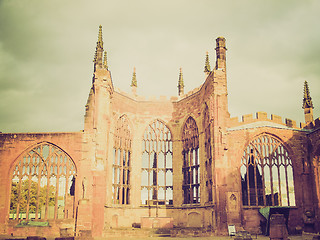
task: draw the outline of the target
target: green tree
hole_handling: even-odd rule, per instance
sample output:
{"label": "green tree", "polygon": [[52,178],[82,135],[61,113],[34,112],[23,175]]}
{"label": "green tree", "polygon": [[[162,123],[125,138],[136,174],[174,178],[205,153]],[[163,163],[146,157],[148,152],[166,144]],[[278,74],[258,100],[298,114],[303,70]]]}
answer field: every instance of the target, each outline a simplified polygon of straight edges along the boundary
{"label": "green tree", "polygon": [[[19,182],[12,182],[11,196],[10,207],[10,213],[15,213],[17,209],[18,201],[20,204],[20,213],[25,213],[27,209],[28,199],[28,194],[30,198],[29,201],[29,213],[35,213],[36,211],[37,202],[39,202],[39,213],[41,210],[41,206],[44,206],[46,204],[47,194],[47,188],[49,191],[48,198],[48,206],[55,206],[55,201],[56,187],[51,185],[50,185],[48,189],[47,185],[40,187],[39,196],[37,200],[38,186],[38,182],[34,181],[30,181],[31,186],[30,187],[30,193],[29,190],[29,180],[22,180],[21,185],[21,189],[19,189]],[[19,197],[19,191],[20,193],[20,200]]]}

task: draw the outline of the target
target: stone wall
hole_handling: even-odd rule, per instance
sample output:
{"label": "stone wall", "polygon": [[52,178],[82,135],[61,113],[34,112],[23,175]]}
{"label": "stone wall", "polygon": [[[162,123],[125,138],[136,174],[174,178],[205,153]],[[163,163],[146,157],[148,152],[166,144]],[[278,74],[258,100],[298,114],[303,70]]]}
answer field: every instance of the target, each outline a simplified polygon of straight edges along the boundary
{"label": "stone wall", "polygon": [[[75,132],[73,133],[22,133],[6,134],[4,133],[0,134],[0,183],[1,181],[0,190],[0,227],[1,233],[6,233],[9,231],[18,231],[19,229],[8,230],[6,223],[8,222],[9,214],[10,192],[11,190],[12,172],[16,162],[22,154],[41,143],[49,143],[56,146],[69,155],[74,162],[77,169],[80,169],[82,157],[82,132]],[[76,180],[76,185],[78,185],[77,189],[80,189],[80,183]],[[78,197],[76,194],[76,200]],[[12,223],[16,225],[16,222]]]}
{"label": "stone wall", "polygon": [[[128,94],[114,88],[111,73],[106,65],[102,63],[102,36],[99,35],[97,46],[93,80],[86,106],[83,131],[72,133],[32,133],[0,134],[0,233],[22,232],[14,228],[15,222],[8,221],[12,168],[20,155],[37,144],[45,142],[55,145],[68,154],[75,164],[77,171],[75,200],[77,215],[73,220],[76,235],[87,233],[95,237],[103,236],[105,232],[120,228],[129,228],[134,224],[141,224],[141,218],[158,218],[169,219],[173,226],[183,228],[204,228],[218,234],[226,234],[228,224],[258,233],[261,216],[258,212],[259,207],[247,207],[242,204],[242,191],[240,171],[241,160],[244,150],[253,139],[262,134],[267,134],[279,140],[288,152],[293,166],[295,197],[296,206],[291,209],[289,220],[290,229],[303,226],[303,213],[308,209],[312,209],[318,223],[320,214],[320,137],[317,129],[320,125],[319,118],[308,124],[300,124],[299,128],[294,120],[287,119],[283,121],[280,116],[272,115],[262,112],[242,116],[241,120],[230,117],[228,109],[225,38],[217,38],[217,56],[215,69],[206,75],[205,81],[197,88],[184,95],[168,99],[164,97],[146,99],[135,94]],[[154,120],[159,120],[171,130],[173,149],[172,157],[173,179],[173,204],[169,206],[162,206],[158,208],[141,205],[141,193],[142,141],[145,130]],[[130,201],[128,205],[114,204],[112,200],[112,177],[114,154],[115,129],[118,119],[124,115],[127,117],[132,137],[131,162]],[[184,205],[183,186],[183,148],[182,139],[184,125],[190,116],[196,121],[199,137],[200,187],[200,203]],[[210,171],[212,175],[212,201],[208,201],[208,193],[206,189],[207,172],[206,165],[204,114],[206,108],[208,109],[212,163]],[[43,232],[58,236],[63,221],[53,220],[50,228],[43,228]],[[39,234],[39,228],[28,228],[25,234]],[[317,222],[314,230],[320,230]]]}

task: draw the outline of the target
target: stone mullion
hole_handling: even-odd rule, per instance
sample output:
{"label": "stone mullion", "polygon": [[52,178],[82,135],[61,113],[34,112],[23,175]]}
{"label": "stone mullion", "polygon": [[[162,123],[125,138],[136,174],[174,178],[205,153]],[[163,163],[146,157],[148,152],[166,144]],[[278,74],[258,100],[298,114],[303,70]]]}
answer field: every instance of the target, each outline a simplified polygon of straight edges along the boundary
{"label": "stone mullion", "polygon": [[122,183],[123,185],[122,187],[123,191],[122,189],[123,193],[123,204],[126,204],[127,197],[126,194],[127,196],[126,188],[127,190],[127,186],[126,182],[127,184],[126,178],[127,180],[127,169],[125,165],[123,168],[123,179]]}
{"label": "stone mullion", "polygon": [[188,192],[187,192],[189,196],[188,195],[188,199],[189,199],[187,203],[190,203],[191,201],[191,196],[192,188],[191,175],[192,177],[191,171],[190,158],[191,156],[189,148],[187,151],[187,158],[188,166],[186,170],[187,174],[187,184],[186,182],[188,189],[187,187],[188,191],[187,189]]}
{"label": "stone mullion", "polygon": [[69,174],[69,161],[65,161],[67,162],[63,164],[64,166],[62,166],[62,172],[63,174],[64,167],[65,165],[66,169],[66,173],[65,177],[66,181],[65,186],[65,192],[64,207],[64,217],[65,219],[68,218],[67,205],[68,188],[68,184],[69,180],[68,182]]}
{"label": "stone mullion", "polygon": [[[28,175],[28,190],[27,203],[26,216],[26,220],[28,220],[29,219],[30,201],[31,183],[31,179],[32,175],[29,173],[28,172],[29,177]],[[29,169],[30,171],[30,167],[29,165]],[[29,164],[30,166],[30,163]]]}
{"label": "stone mullion", "polygon": [[50,183],[51,167],[51,163],[52,163],[51,161],[53,156],[50,154],[48,158],[47,175],[47,183],[46,196],[45,213],[45,219],[48,219],[48,214],[49,208],[48,203],[49,205],[49,195]]}
{"label": "stone mullion", "polygon": [[254,190],[255,192],[256,204],[255,204],[257,207],[258,203],[258,193],[257,178],[257,166],[255,156],[253,159],[254,163],[253,161],[254,175],[255,188]]}
{"label": "stone mullion", "polygon": [[[249,152],[249,163],[246,158],[245,161],[246,159],[246,169],[247,177],[246,175],[247,179],[247,188],[248,202],[248,206],[251,206],[251,191],[249,183],[250,178],[249,177],[249,170],[251,155]],[[250,148],[249,150],[251,150]]]}
{"label": "stone mullion", "polygon": [[[278,200],[279,198],[279,203],[278,203],[281,207],[282,205],[281,190],[281,183],[280,172],[280,168],[281,164],[279,162],[279,155],[277,155],[277,163],[278,163],[277,165],[278,179],[279,195]],[[280,156],[281,158],[282,153]]]}
{"label": "stone mullion", "polygon": [[[287,198],[288,206],[290,206],[290,196],[289,191],[288,176],[287,167],[290,163],[289,160],[290,159],[286,159],[285,162],[285,178],[286,182]],[[288,161],[289,164],[287,164],[287,160]]]}
{"label": "stone mullion", "polygon": [[208,199],[207,197],[208,202],[212,202],[212,191],[213,193],[212,184],[213,186],[212,181],[212,159],[210,155],[211,155],[211,141],[209,141],[210,139],[210,125],[208,119],[205,125],[205,147],[206,161],[208,165],[206,168],[206,173],[207,177],[206,181],[208,182],[207,190],[208,188]]}
{"label": "stone mullion", "polygon": [[[11,209],[11,204],[13,200],[11,196],[13,189],[13,182],[14,184],[13,180],[15,177],[16,175],[17,177],[17,166],[15,166],[13,170],[11,181],[11,185],[10,198],[9,209],[9,213],[10,215],[12,210],[13,211],[12,216],[13,219],[15,219],[14,214],[14,210],[16,209],[12,208]],[[9,217],[10,219],[10,216]]]}
{"label": "stone mullion", "polygon": [[197,194],[198,194],[197,198],[197,202],[200,203],[201,199],[201,174],[200,163],[200,159],[199,155],[200,155],[199,149],[199,145],[196,152],[196,159],[198,164],[196,169],[197,173],[197,179],[198,185]]}
{"label": "stone mullion", "polygon": [[[77,207],[75,203],[77,198],[76,199],[77,194],[78,190],[77,192],[77,187],[75,187],[74,190],[74,195],[72,199],[73,200],[72,203],[73,204],[72,211],[72,218],[75,218],[76,216],[76,211]],[[76,165],[72,162],[71,161],[72,171],[72,179],[74,179],[74,186],[77,186],[77,178]],[[71,170],[71,167],[70,168]]]}
{"label": "stone mullion", "polygon": [[266,199],[265,186],[265,182],[264,171],[265,163],[264,158],[262,162],[261,157],[260,153],[259,152],[260,160],[261,171],[262,179],[262,183],[263,199],[263,205],[266,206]]}
{"label": "stone mullion", "polygon": [[124,178],[123,173],[123,163],[124,151],[125,150],[121,149],[120,154],[120,165],[119,167],[120,171],[120,175],[119,190],[119,204],[122,204],[123,200],[123,176]]}
{"label": "stone mullion", "polygon": [[[167,143],[169,147],[169,145],[167,137],[166,136],[166,140],[163,139],[160,143],[164,145],[163,153],[164,159],[164,189],[163,187],[164,191],[164,199],[166,205],[167,202],[167,173],[167,150],[168,152],[167,147]],[[164,133],[163,134],[165,139],[166,134]]]}
{"label": "stone mullion", "polygon": [[54,215],[54,219],[55,219],[59,218],[57,217],[58,213],[58,203],[59,187],[59,182],[60,174],[59,175],[60,160],[61,156],[62,155],[58,156],[58,160],[56,166],[57,170],[56,177],[56,187],[55,200]]}
{"label": "stone mullion", "polygon": [[190,149],[187,149],[187,158],[186,175],[186,187],[189,201],[188,199],[187,203],[190,203],[190,199],[191,185],[190,177],[191,175],[190,158]]}
{"label": "stone mullion", "polygon": [[123,204],[125,204],[126,206],[127,202],[127,186],[126,185],[122,188],[124,189],[123,192],[124,193],[123,196]]}
{"label": "stone mullion", "polygon": [[148,205],[150,205],[150,188],[151,190],[150,183],[150,175],[152,171],[150,167],[150,160],[151,162],[150,157],[150,142],[151,141],[147,140],[149,143],[149,148],[147,154],[148,152],[148,167],[147,172],[148,180],[147,184],[148,200]]}
{"label": "stone mullion", "polygon": [[[262,184],[261,189],[258,188],[258,184],[256,184],[256,188],[258,192],[257,197],[257,206],[265,205],[265,200],[264,202],[265,197],[264,182],[264,168],[262,164],[262,161],[263,157],[261,157],[261,155],[260,151],[261,147],[259,149],[260,144],[257,140],[255,140],[255,144],[253,146],[254,150],[256,154],[255,162],[256,168],[258,170],[254,170],[260,172],[259,169],[259,165],[261,169],[261,180]],[[261,204],[260,205],[259,199],[259,195],[261,191],[262,190],[263,203]],[[256,176],[256,181],[258,181],[257,174]]]}
{"label": "stone mullion", "polygon": [[124,174],[122,184],[123,182],[123,204],[126,204],[127,202],[127,176],[128,172],[127,167],[127,161],[128,157],[127,152],[128,151],[124,150],[125,158],[125,162],[123,168],[123,170]]}
{"label": "stone mullion", "polygon": [[193,151],[192,149],[191,154],[189,154],[189,182],[190,186],[189,184],[190,191],[189,192],[190,196],[190,200],[192,204],[193,202],[193,174],[192,163]]}
{"label": "stone mullion", "polygon": [[115,153],[114,157],[115,156],[113,168],[114,175],[113,184],[114,191],[113,196],[113,203],[115,204],[117,200],[117,188],[118,190],[117,181],[117,177],[118,171],[117,164],[118,154],[118,150],[119,149],[115,148]]}
{"label": "stone mullion", "polygon": [[113,165],[112,169],[113,173],[112,186],[113,190],[112,201],[113,205],[115,202],[116,191],[115,178],[116,172],[115,165]]}
{"label": "stone mullion", "polygon": [[[159,194],[159,165],[159,136],[157,134],[156,130],[155,132],[155,139],[154,139],[156,147],[155,152],[156,150],[156,169],[155,167],[156,175],[156,192],[157,190],[156,197],[156,204],[158,208]],[[155,213],[158,214],[158,213],[159,212]]]}
{"label": "stone mullion", "polygon": [[119,184],[118,180],[119,172],[119,166],[117,165],[116,164],[114,169],[115,171],[115,181],[114,188],[115,186],[114,197],[114,202],[115,204],[119,204],[119,198],[118,200],[119,194]]}
{"label": "stone mullion", "polygon": [[[39,203],[40,187],[42,175],[43,165],[46,163],[40,164],[42,163],[42,159],[39,159],[38,172],[39,170],[38,174],[38,178],[37,191],[37,196],[36,209],[35,214],[36,214],[35,218],[37,221],[38,217],[39,207]],[[35,166],[35,170],[36,172],[36,168]]]}
{"label": "stone mullion", "polygon": [[183,149],[182,154],[182,184],[181,182],[182,186],[182,189],[183,199],[182,203],[184,203],[185,199],[185,173],[186,175],[185,170],[185,153]]}
{"label": "stone mullion", "polygon": [[127,204],[130,204],[131,203],[130,198],[130,186],[127,186],[126,190],[127,200]]}
{"label": "stone mullion", "polygon": [[[36,220],[38,219],[39,209],[39,201],[40,191],[41,183],[42,173],[43,167],[46,163],[45,159],[43,159],[42,155],[38,154],[34,157],[38,157],[39,161],[38,163],[37,159],[38,158],[36,158],[35,173],[37,172],[37,168],[38,166],[38,171],[37,178],[38,176],[37,193],[36,211],[35,215],[36,214],[35,218]],[[42,153],[42,148],[40,148],[40,152]]]}
{"label": "stone mullion", "polygon": [[270,185],[271,189],[271,194],[272,206],[274,206],[274,200],[273,187],[273,183],[272,170],[273,166],[272,161],[271,159],[268,159],[270,163],[271,160],[271,165],[269,166],[270,170],[270,183],[271,187]]}
{"label": "stone mullion", "polygon": [[129,159],[130,152],[129,154],[129,149],[127,149],[126,154],[126,166],[125,170],[126,168],[125,184],[125,195],[126,197],[125,204],[129,204],[128,187],[129,189],[129,162],[130,164]]}
{"label": "stone mullion", "polygon": [[124,204],[127,204],[128,200],[127,189],[128,189],[127,180],[128,174],[128,170],[126,166],[125,170],[125,174],[124,179],[125,177],[124,186]]}
{"label": "stone mullion", "polygon": [[[126,181],[127,187],[127,194],[126,192],[127,198],[127,204],[130,204],[131,203],[130,198],[130,190],[131,186],[130,182],[131,166],[130,168],[131,160],[131,141],[129,138],[128,142],[129,140],[128,152],[127,150],[128,154],[127,165],[128,165],[127,172],[127,183]],[[140,196],[141,198],[141,193]]]}
{"label": "stone mullion", "polygon": [[[21,192],[22,176],[22,166],[23,165],[19,164],[19,176],[18,191],[18,197],[17,206],[16,215],[16,219],[19,219],[20,207],[21,196]],[[20,162],[21,164],[22,159]]]}
{"label": "stone mullion", "polygon": [[[167,168],[167,154],[170,154],[169,150],[168,150],[165,155],[165,199],[168,200],[168,204],[170,204],[170,201],[171,199],[169,199],[168,193],[171,186],[168,186],[169,183],[167,181],[167,176],[169,172],[171,172],[172,182],[172,186],[173,184],[173,173],[172,168]],[[173,200],[173,185],[172,187],[172,198]],[[174,164],[171,164],[171,167],[173,167],[172,165]],[[169,143],[168,144],[169,146]],[[167,201],[166,202],[167,204]]]}
{"label": "stone mullion", "polygon": [[198,154],[198,151],[195,151],[195,165],[196,163],[195,169],[196,177],[195,175],[196,179],[196,203],[200,203],[200,183],[199,179],[200,173],[200,166]]}

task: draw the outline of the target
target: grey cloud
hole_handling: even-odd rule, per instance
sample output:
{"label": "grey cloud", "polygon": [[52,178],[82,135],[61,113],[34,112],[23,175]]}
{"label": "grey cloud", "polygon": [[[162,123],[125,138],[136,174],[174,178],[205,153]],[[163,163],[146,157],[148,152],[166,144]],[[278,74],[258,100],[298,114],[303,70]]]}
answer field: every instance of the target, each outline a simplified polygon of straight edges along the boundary
{"label": "grey cloud", "polygon": [[[304,80],[308,80],[315,107],[320,108],[319,73],[319,32],[315,30],[319,21],[319,1],[257,1],[253,0],[235,1],[154,1],[147,0],[129,1],[64,1],[32,0],[28,1],[2,0],[0,6],[0,88],[1,93],[0,116],[0,131],[77,131],[83,127],[84,108],[91,82],[92,72],[92,63],[99,24],[103,25],[104,46],[108,53],[109,65],[115,86],[129,92],[133,67],[137,66],[138,93],[144,95],[176,95],[179,67],[182,67],[187,91],[199,86],[204,80],[203,66],[205,57],[205,51],[209,50],[212,67],[215,60],[215,38],[221,35],[227,37],[228,57],[228,78],[230,114],[234,116],[259,111],[265,111],[302,121],[304,116],[301,107]],[[315,115],[319,116],[319,110],[315,109]]]}

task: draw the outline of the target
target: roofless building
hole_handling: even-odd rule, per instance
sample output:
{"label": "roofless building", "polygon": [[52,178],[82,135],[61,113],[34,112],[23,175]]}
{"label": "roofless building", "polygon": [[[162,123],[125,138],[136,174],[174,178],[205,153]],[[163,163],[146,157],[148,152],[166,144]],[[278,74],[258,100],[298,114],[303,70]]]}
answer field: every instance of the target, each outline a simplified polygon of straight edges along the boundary
{"label": "roofless building", "polygon": [[320,171],[320,148],[319,119],[313,119],[313,106],[307,82],[305,82],[303,104],[305,122],[298,126],[295,121],[271,114],[270,119],[265,112],[245,115],[240,121],[229,114],[226,70],[226,40],[222,36],[216,39],[216,61],[212,71],[207,53],[204,70],[206,78],[202,85],[188,93],[184,93],[184,82],[181,68],[178,80],[177,97],[153,99],[145,99],[137,94],[139,77],[134,68],[130,93],[125,93],[114,88],[118,79],[113,80],[107,64],[107,55],[103,48],[102,29],[100,25],[94,61],[94,70],[90,92],[85,109],[84,130],[77,132],[41,133],[0,133],[0,234],[58,236],[62,231],[81,236],[108,236],[126,228],[141,226],[142,230],[153,228],[168,228],[177,234],[182,229],[202,229],[202,234],[226,234],[228,225],[233,225],[251,232],[263,232],[260,223],[265,221],[259,210],[274,206],[289,209],[288,230],[293,233],[300,230],[311,231],[320,231],[320,193],[319,189]]}

